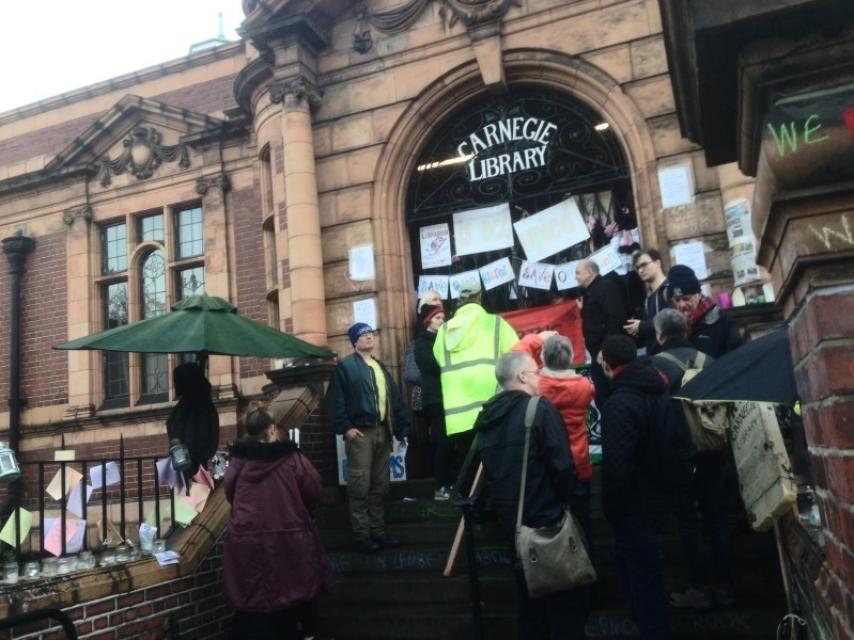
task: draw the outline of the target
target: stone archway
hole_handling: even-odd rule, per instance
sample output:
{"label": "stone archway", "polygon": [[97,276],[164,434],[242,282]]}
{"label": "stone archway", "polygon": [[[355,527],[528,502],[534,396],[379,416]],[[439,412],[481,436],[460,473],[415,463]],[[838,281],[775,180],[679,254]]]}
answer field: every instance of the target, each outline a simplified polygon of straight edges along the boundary
{"label": "stone archway", "polygon": [[[423,148],[431,137],[435,127],[463,103],[486,93],[477,63],[473,60],[450,71],[429,86],[409,105],[392,130],[376,168],[372,206],[380,304],[390,336],[388,361],[399,362],[401,346],[407,338],[415,301],[413,297],[414,284],[409,261],[409,241],[404,215],[408,179]],[[660,199],[656,178],[656,157],[646,122],[640,112],[614,79],[599,69],[577,58],[558,52],[524,49],[505,52],[503,56],[508,87],[521,83],[538,85],[569,94],[597,109],[614,130],[623,146],[630,170],[635,208],[643,244],[657,247],[665,238],[662,220],[656,213]]]}

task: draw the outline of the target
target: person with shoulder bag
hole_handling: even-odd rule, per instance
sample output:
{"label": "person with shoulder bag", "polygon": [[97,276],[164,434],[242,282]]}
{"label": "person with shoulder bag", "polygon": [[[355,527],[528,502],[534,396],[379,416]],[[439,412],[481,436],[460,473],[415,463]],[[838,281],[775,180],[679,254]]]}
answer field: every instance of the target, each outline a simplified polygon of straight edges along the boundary
{"label": "person with shoulder bag", "polygon": [[526,353],[512,352],[499,357],[495,370],[501,391],[484,405],[475,423],[475,449],[483,465],[483,477],[505,543],[513,549],[518,560],[515,572],[517,590],[519,637],[524,640],[582,640],[589,609],[589,589],[585,586],[596,578],[590,563],[583,531],[571,515],[574,508],[576,473],[560,413],[549,401],[538,396],[539,371],[533,358]]}

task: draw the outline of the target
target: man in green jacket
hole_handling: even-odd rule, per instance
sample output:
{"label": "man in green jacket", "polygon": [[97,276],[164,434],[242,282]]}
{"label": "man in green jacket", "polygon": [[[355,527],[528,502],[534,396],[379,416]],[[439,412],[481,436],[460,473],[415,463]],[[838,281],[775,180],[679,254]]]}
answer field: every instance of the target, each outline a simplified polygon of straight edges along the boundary
{"label": "man in green jacket", "polygon": [[399,389],[386,368],[372,354],[376,341],[373,329],[365,323],[357,323],[349,328],[348,335],[356,351],[340,361],[333,374],[326,396],[328,418],[335,432],[344,437],[348,464],[348,495],[351,523],[357,548],[364,553],[372,553],[383,547],[398,547],[400,542],[386,535],[383,502],[389,488],[389,458],[392,448],[392,434],[399,440],[405,442],[409,429],[409,423]]}
{"label": "man in green jacket", "polygon": [[433,354],[441,369],[441,382],[446,430],[453,453],[456,471],[460,468],[462,461],[470,446],[474,435],[472,429],[482,405],[496,393],[495,364],[499,356],[507,352],[519,340],[515,330],[499,316],[487,313],[480,304],[481,296],[480,282],[478,278],[463,283],[460,290],[460,306],[452,318],[439,329],[433,349]]}

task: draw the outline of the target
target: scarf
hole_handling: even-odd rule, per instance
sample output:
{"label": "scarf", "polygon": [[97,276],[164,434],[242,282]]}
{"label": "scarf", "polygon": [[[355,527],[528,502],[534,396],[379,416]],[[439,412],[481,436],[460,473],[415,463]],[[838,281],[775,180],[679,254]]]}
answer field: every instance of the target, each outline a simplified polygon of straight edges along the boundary
{"label": "scarf", "polygon": [[715,308],[716,304],[709,296],[701,295],[699,302],[696,308],[688,315],[686,317],[688,325],[689,335],[693,335],[696,328],[709,311]]}

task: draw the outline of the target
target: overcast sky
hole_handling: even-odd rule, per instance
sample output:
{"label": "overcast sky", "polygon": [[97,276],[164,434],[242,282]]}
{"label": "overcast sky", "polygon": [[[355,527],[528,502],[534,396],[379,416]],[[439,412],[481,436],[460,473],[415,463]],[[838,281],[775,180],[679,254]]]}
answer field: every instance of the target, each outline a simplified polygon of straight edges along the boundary
{"label": "overcast sky", "polygon": [[243,19],[240,0],[0,0],[0,113],[68,91],[187,55],[190,45],[217,36],[219,31],[218,13],[222,10],[225,38],[237,40],[236,28]]}

